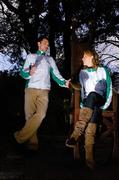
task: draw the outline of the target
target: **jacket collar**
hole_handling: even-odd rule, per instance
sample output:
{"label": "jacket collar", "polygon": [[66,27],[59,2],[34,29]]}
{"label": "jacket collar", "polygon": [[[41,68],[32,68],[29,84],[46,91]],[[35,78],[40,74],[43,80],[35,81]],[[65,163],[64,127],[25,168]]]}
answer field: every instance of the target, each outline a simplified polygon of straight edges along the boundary
{"label": "jacket collar", "polygon": [[93,67],[84,66],[83,69],[87,70],[88,72],[92,72],[96,71],[97,68]]}
{"label": "jacket collar", "polygon": [[45,55],[45,52],[43,51],[37,50],[36,54],[39,55]]}

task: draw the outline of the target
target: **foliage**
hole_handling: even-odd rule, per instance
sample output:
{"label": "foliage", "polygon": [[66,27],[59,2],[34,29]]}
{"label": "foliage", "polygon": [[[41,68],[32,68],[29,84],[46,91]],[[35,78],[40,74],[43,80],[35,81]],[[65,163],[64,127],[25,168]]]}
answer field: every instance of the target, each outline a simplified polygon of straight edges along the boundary
{"label": "foliage", "polygon": [[96,40],[102,40],[103,42],[105,41],[107,37],[113,36],[117,36],[115,37],[119,38],[118,29],[119,31],[119,2],[116,0],[109,0],[111,1],[105,0],[83,0],[85,1],[77,0],[72,1],[72,16],[72,24],[73,28],[77,29],[77,30],[79,33],[80,37],[84,36],[84,35],[92,42],[90,43],[94,42],[94,38]]}
{"label": "foliage", "polygon": [[[89,42],[90,45],[94,45],[96,43],[108,41],[108,37],[114,36],[117,40],[116,42],[111,40],[111,42],[117,46],[119,46],[119,32],[118,34],[119,26],[119,4],[118,0],[82,0],[33,0],[0,0],[0,40],[1,42],[0,49],[2,52],[6,52],[12,55],[13,59],[19,63],[22,49],[24,49],[28,52],[34,52],[36,49],[36,40],[39,35],[44,34],[49,35],[50,45],[50,49],[51,55],[55,58],[59,59],[58,63],[60,64],[63,60],[65,69],[70,66],[70,58],[71,54],[70,45],[71,35],[76,34],[81,40]],[[70,69],[67,70],[70,71]]]}

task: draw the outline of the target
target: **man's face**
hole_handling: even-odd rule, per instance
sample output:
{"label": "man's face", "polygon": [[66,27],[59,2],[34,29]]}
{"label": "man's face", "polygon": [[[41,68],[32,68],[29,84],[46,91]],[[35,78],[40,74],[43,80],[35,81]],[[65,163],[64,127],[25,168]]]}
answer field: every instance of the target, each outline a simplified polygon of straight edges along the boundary
{"label": "man's face", "polygon": [[41,42],[38,42],[38,50],[46,52],[48,50],[49,44],[48,40],[44,38]]}

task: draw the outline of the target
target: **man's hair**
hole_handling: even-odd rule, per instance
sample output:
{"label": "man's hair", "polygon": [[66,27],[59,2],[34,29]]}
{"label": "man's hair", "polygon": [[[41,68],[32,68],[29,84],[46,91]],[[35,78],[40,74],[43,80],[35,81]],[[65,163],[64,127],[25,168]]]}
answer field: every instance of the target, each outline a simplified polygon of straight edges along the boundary
{"label": "man's hair", "polygon": [[43,36],[38,37],[37,42],[41,42],[43,39],[47,39],[49,41],[48,37],[43,35]]}

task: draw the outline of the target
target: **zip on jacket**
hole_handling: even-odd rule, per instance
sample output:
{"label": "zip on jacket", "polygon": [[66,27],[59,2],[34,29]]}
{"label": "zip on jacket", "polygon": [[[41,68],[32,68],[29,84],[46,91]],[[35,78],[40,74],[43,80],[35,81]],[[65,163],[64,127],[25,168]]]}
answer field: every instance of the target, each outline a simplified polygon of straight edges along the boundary
{"label": "zip on jacket", "polygon": [[[50,75],[58,85],[62,87],[66,87],[66,81],[61,75],[58,69],[54,60],[51,56],[47,56],[43,54],[39,54],[38,53],[34,54],[30,54],[28,55],[26,60],[20,72],[21,76],[25,79],[27,80],[26,87],[40,89],[47,89],[49,90],[51,88]],[[37,68],[35,72],[31,77],[30,74],[30,69],[34,64]]]}

